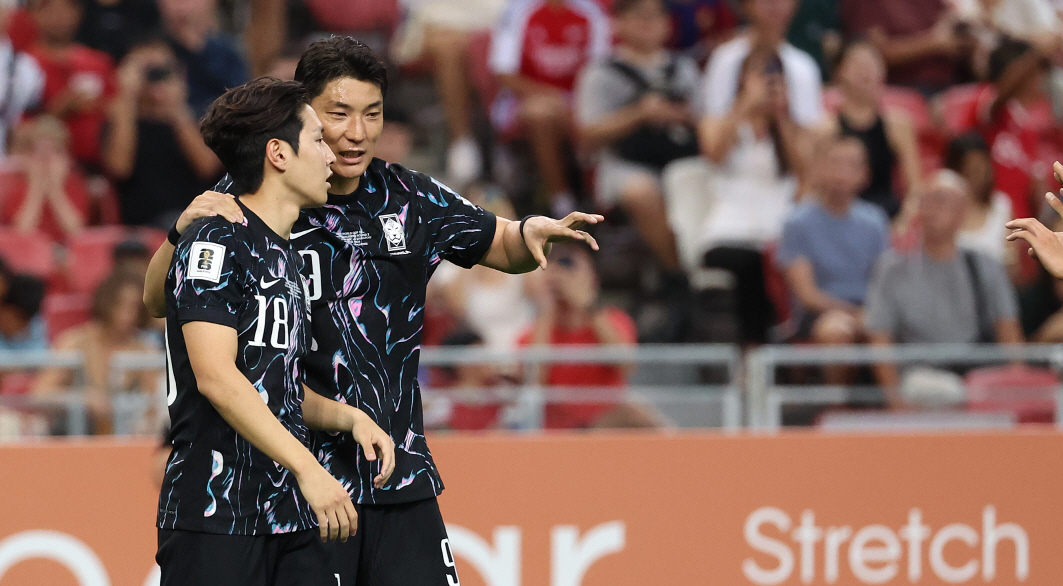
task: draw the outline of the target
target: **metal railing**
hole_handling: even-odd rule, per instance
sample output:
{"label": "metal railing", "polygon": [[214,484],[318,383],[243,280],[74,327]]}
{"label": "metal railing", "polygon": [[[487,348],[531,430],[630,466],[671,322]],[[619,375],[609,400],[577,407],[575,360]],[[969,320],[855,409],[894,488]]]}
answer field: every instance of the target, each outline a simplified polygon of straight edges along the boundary
{"label": "metal railing", "polygon": [[[857,346],[766,346],[750,351],[746,357],[747,411],[751,428],[774,430],[782,426],[782,408],[789,404],[822,405],[840,405],[855,401],[874,401],[882,398],[881,390],[876,386],[799,385],[779,384],[776,376],[778,367],[843,365],[866,366],[891,363],[900,366],[927,365],[946,365],[983,366],[989,364],[1033,362],[1044,363],[1057,372],[1063,371],[1063,345],[1039,345],[910,344],[887,347]],[[1063,421],[1063,387],[1056,391],[1056,422]]]}

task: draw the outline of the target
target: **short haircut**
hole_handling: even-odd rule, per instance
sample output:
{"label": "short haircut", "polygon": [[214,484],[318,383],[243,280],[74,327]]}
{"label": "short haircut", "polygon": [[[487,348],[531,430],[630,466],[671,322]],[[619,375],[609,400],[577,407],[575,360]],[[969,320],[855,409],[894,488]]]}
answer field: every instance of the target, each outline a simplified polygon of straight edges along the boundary
{"label": "short haircut", "polygon": [[279,81],[273,78],[263,77],[229,90],[212,103],[201,123],[201,132],[205,142],[219,158],[232,178],[234,193],[238,195],[255,192],[260,188],[263,178],[267,143],[274,138],[287,142],[298,155],[299,138],[304,123],[301,115],[309,101],[307,91],[300,83]]}
{"label": "short haircut", "polygon": [[622,16],[633,10],[646,2],[653,2],[664,9],[665,5],[663,0],[615,0],[611,8],[611,12],[613,16]]}
{"label": "short haircut", "polygon": [[30,319],[37,315],[40,311],[44,295],[45,285],[40,279],[27,275],[18,274],[11,277],[9,283],[9,288],[3,302],[21,312],[26,319]]}
{"label": "short haircut", "polygon": [[294,79],[306,87],[311,99],[320,95],[328,84],[337,79],[348,77],[377,85],[383,97],[387,95],[388,83],[386,66],[373,50],[364,43],[351,37],[337,35],[310,45],[304,53],[297,66]]}
{"label": "short haircut", "polygon": [[980,134],[972,132],[954,138],[948,145],[945,155],[944,166],[947,168],[960,173],[966,157],[969,153],[976,152],[983,152],[988,156],[989,152],[989,148],[983,137]]}
{"label": "short haircut", "polygon": [[1031,44],[1025,41],[1006,36],[1001,39],[997,46],[990,54],[988,62],[988,67],[987,76],[988,80],[995,83],[1002,77],[1010,64],[1022,57],[1034,47]]}

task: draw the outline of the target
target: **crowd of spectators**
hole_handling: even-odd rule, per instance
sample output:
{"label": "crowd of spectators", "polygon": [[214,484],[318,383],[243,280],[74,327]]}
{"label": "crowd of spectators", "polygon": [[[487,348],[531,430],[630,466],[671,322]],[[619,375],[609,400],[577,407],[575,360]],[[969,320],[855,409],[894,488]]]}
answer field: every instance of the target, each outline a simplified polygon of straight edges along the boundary
{"label": "crowd of spectators", "polygon": [[[112,428],[106,399],[114,387],[99,367],[115,351],[156,347],[156,329],[132,307],[138,264],[113,263],[104,246],[96,264],[79,260],[97,242],[151,247],[182,209],[224,172],[198,134],[198,118],[222,91],[261,74],[291,78],[302,47],[326,34],[350,34],[364,39],[386,59],[393,79],[379,154],[436,175],[471,199],[508,218],[536,212],[559,216],[577,208],[606,214],[600,256],[562,246],[541,274],[520,276],[442,266],[431,285],[425,342],[509,350],[525,345],[714,341],[752,346],[768,343],[811,344],[1058,341],[1063,338],[1062,293],[1022,249],[1004,240],[1006,221],[1045,213],[1043,193],[1054,185],[1049,165],[1063,153],[1063,4],[1050,0],[276,0],[0,0],[0,254],[13,268],[0,275],[0,348],[81,348],[95,361],[83,382],[50,370],[34,384],[4,384],[21,392],[52,393],[74,384],[93,390],[92,425],[101,432]],[[617,398],[551,410],[546,413],[548,427],[649,426],[660,417]],[[629,373],[624,367],[557,366],[542,371],[546,386],[622,388]],[[505,427],[505,413],[458,405],[439,426]],[[457,386],[497,386],[518,375],[469,367],[439,378]],[[55,251],[51,270],[22,275],[20,237]],[[881,367],[874,373],[897,405],[898,374]],[[698,319],[734,322],[705,340]],[[827,368],[822,377],[843,383],[861,373]],[[44,320],[70,304],[82,308],[76,319]],[[708,290],[728,300],[708,311],[698,305]]]}

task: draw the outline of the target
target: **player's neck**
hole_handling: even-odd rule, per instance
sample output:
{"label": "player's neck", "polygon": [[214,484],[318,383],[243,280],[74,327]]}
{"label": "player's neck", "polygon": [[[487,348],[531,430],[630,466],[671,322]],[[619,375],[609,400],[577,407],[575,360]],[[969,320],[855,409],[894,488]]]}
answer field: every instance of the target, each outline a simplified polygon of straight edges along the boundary
{"label": "player's neck", "polygon": [[361,175],[351,178],[342,177],[334,173],[329,179],[330,188],[329,193],[333,195],[349,195],[355,192],[358,188],[360,183]]}
{"label": "player's neck", "polygon": [[289,239],[292,227],[299,217],[301,207],[289,191],[278,185],[274,185],[265,181],[258,191],[240,196],[240,201],[278,235],[285,239]]}

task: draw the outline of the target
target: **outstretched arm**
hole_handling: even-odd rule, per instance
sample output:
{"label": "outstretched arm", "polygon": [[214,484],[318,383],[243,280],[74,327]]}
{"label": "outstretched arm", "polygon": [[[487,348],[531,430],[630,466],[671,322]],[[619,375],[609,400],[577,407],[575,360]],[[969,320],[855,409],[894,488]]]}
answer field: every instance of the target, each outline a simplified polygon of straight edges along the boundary
{"label": "outstretched arm", "polygon": [[[165,317],[165,282],[175,247],[168,241],[164,241],[151,259],[145,277],[144,302],[150,314],[157,318]],[[201,217],[222,215],[233,223],[243,221],[242,211],[232,195],[211,191],[207,191],[196,198],[184,211],[178,219],[176,226],[178,233],[182,233],[195,220]]]}
{"label": "outstretched arm", "polygon": [[[1049,273],[1056,278],[1063,279],[1063,233],[1055,233],[1035,218],[1022,218],[1010,221],[1005,226],[1013,231],[1007,236],[1007,240],[1012,241],[1020,239],[1026,241],[1031,247],[1028,254],[1038,259]],[[1063,202],[1052,193],[1047,193],[1045,197],[1049,204],[1063,218]],[[1058,181],[1063,182],[1063,164],[1057,161],[1054,165],[1055,176]]]}
{"label": "outstretched arm", "polygon": [[586,242],[593,250],[599,250],[595,239],[582,229],[589,224],[596,224],[604,220],[604,216],[577,212],[573,212],[560,221],[543,216],[533,216],[526,220],[522,236],[520,228],[521,222],[498,218],[495,234],[490,248],[478,264],[509,273],[524,273],[532,271],[539,266],[545,269],[552,242],[575,240]]}

